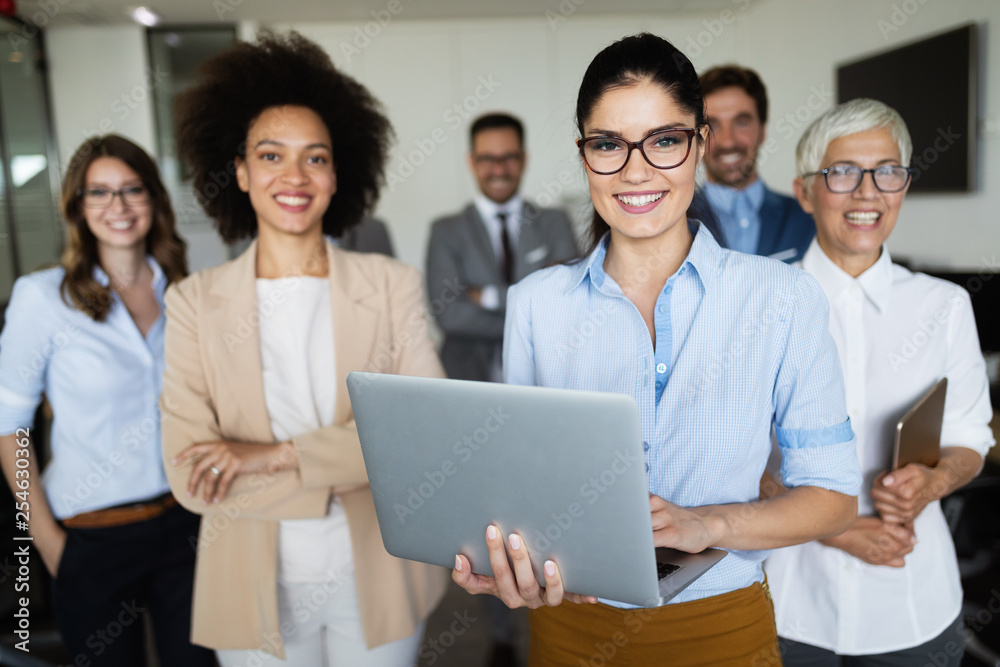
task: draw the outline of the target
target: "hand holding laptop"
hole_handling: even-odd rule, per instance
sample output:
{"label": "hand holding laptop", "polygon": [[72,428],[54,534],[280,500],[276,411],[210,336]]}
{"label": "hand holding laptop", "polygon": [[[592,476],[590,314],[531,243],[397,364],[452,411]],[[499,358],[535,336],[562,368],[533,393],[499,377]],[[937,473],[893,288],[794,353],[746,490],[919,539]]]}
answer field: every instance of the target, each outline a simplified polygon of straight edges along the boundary
{"label": "hand holding laptop", "polygon": [[473,573],[469,559],[462,555],[457,555],[452,577],[455,582],[471,594],[491,594],[499,598],[510,608],[526,607],[534,609],[544,606],[558,606],[564,599],[576,603],[597,603],[596,597],[564,592],[560,573],[555,561],[547,560],[543,567],[546,587],[540,587],[534,576],[527,548],[520,536],[512,532],[507,541],[510,549],[509,560],[503,533],[492,524],[487,530],[486,539],[493,577]]}

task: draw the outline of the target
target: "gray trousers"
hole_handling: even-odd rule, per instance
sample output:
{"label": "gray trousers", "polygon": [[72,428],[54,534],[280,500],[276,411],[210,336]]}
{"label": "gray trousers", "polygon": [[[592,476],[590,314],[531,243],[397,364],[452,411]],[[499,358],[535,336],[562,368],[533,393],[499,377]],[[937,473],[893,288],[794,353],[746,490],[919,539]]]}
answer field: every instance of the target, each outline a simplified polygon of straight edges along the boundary
{"label": "gray trousers", "polygon": [[960,667],[965,645],[965,628],[961,613],[954,623],[937,637],[916,647],[883,654],[847,656],[806,644],[779,637],[779,645],[785,667]]}

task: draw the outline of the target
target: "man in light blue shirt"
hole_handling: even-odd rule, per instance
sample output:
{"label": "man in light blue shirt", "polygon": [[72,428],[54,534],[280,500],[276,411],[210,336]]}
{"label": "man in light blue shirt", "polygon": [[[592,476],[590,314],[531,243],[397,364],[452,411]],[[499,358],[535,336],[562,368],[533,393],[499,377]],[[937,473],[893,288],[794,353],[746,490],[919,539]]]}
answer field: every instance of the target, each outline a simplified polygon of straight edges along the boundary
{"label": "man in light blue shirt", "polygon": [[704,159],[706,180],[705,194],[723,229],[728,248],[747,253],[769,256],[789,263],[800,260],[815,234],[815,226],[811,216],[803,211],[795,199],[769,190],[758,177],[756,164],[758,152],[765,140],[768,103],[764,84],[753,70],[730,65],[710,69],[700,76],[711,131]]}

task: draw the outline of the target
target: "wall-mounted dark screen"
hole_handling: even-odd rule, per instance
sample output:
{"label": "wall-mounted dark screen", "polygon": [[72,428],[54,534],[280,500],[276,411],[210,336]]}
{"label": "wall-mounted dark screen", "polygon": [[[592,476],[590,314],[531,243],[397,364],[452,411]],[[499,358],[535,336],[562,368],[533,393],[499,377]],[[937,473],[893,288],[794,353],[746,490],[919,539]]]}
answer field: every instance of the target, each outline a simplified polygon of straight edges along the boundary
{"label": "wall-mounted dark screen", "polygon": [[977,80],[976,25],[967,25],[955,30],[839,67],[837,73],[838,101],[842,102],[859,97],[875,98],[896,109],[903,116],[913,140],[914,148],[910,166],[916,170],[909,192],[962,192],[975,190],[976,104]]}

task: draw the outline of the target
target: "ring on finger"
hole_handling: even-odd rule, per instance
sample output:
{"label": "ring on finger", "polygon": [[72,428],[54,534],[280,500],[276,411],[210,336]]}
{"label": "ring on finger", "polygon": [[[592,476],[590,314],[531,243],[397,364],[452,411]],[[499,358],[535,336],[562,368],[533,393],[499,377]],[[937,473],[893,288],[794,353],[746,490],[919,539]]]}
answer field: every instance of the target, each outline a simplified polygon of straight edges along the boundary
{"label": "ring on finger", "polygon": [[210,466],[210,471],[217,476],[221,476],[222,472],[220,469],[213,465],[214,466]]}

